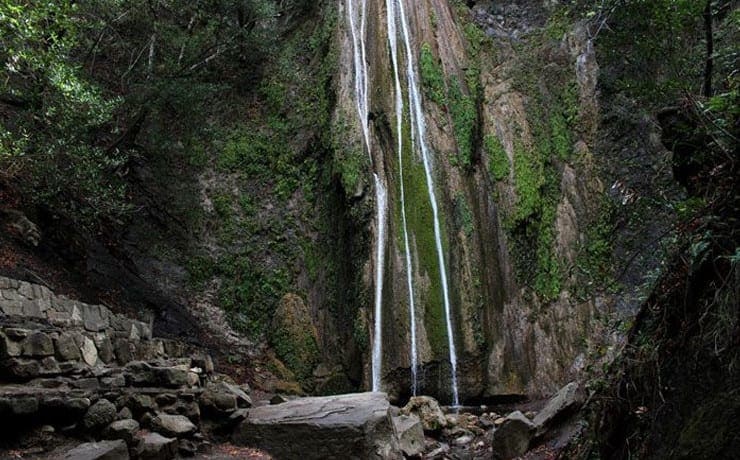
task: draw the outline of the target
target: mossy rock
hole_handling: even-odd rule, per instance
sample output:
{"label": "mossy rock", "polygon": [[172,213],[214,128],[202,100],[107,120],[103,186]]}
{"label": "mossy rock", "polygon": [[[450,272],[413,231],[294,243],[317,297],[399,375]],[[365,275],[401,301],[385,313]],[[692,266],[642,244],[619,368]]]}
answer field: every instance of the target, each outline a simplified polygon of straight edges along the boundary
{"label": "mossy rock", "polygon": [[321,395],[334,395],[338,394],[349,393],[354,390],[352,384],[346,374],[340,368],[334,370],[330,375],[318,381],[316,385],[315,393]]}
{"label": "mossy rock", "polygon": [[740,416],[740,392],[736,392],[721,394],[703,403],[697,408],[680,434],[676,459],[715,459],[734,458],[740,450],[740,433],[737,429],[737,421]]}
{"label": "mossy rock", "polygon": [[274,314],[270,334],[270,343],[277,355],[294,374],[300,382],[305,382],[311,375],[314,368],[320,360],[318,344],[318,333],[313,323],[308,309],[304,302],[298,295],[288,293],[282,298]]}

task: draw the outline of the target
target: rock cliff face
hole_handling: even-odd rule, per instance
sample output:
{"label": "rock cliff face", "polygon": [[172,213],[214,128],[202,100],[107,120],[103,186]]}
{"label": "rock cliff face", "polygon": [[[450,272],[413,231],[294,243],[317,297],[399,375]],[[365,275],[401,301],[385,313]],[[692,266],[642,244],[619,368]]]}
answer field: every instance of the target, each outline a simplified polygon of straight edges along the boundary
{"label": "rock cliff face", "polygon": [[[576,372],[584,350],[583,343],[591,333],[595,306],[591,295],[575,295],[584,279],[577,278],[574,269],[588,241],[589,216],[598,214],[603,187],[595,171],[591,150],[600,124],[596,87],[598,72],[594,48],[583,30],[562,26],[562,32],[547,39],[533,32],[520,44],[484,35],[486,22],[495,20],[488,7],[478,5],[472,10],[456,2],[425,0],[404,3],[409,19],[413,61],[422,87],[424,112],[442,228],[444,257],[449,279],[454,340],[460,360],[458,375],[462,398],[550,392]],[[435,250],[430,200],[427,194],[421,157],[413,147],[406,104],[402,126],[403,151],[398,155],[393,76],[385,3],[367,2],[366,38],[372,168],[388,184],[389,222],[383,296],[383,389],[394,395],[408,395],[411,387],[410,320],[400,189],[403,179],[417,321],[417,343],[420,368],[420,391],[450,400],[448,352],[438,260]],[[340,21],[340,65],[334,121],[352,127],[345,148],[358,150],[362,136],[354,100],[353,43],[348,21]],[[367,260],[364,281],[370,293],[377,267],[372,257]],[[403,99],[408,96],[405,56],[401,45]],[[532,20],[531,30],[543,29],[547,8]],[[366,200],[372,200],[370,173],[364,178]],[[346,2],[340,2],[340,17],[347,17]],[[399,160],[404,162],[404,178],[399,177]],[[365,382],[369,382],[369,367],[365,365]]]}

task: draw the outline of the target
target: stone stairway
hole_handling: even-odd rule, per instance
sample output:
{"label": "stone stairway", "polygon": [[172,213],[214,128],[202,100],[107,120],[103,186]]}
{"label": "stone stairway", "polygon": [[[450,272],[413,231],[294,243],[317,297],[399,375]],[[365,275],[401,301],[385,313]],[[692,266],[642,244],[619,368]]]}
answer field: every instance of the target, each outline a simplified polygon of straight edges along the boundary
{"label": "stone stairway", "polygon": [[96,458],[118,452],[113,458],[173,458],[177,455],[192,455],[204,444],[209,434],[227,431],[246,417],[246,408],[251,406],[248,387],[235,384],[229,377],[215,373],[212,358],[204,351],[178,341],[152,337],[151,325],[113,313],[105,306],[88,304],[54,294],[44,286],[0,277],[0,420],[13,420],[12,432],[32,431],[41,427],[72,438],[112,441],[83,446],[70,457]]}

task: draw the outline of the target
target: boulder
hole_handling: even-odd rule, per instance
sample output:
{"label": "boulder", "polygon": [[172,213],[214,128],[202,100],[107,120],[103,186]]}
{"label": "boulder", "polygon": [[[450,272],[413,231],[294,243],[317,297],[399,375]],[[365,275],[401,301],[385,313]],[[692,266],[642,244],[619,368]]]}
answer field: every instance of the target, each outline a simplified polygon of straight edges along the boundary
{"label": "boulder", "polygon": [[204,373],[209,374],[214,373],[214,365],[213,360],[210,355],[206,354],[201,355],[197,355],[192,358],[192,365],[202,369]]}
{"label": "boulder", "polygon": [[132,444],[135,435],[139,428],[139,424],[137,421],[130,419],[125,419],[112,422],[103,432],[103,437],[106,439],[121,439],[128,444]]}
{"label": "boulder", "polygon": [[131,411],[128,407],[124,407],[118,412],[117,417],[118,420],[132,419],[133,415]]}
{"label": "boulder", "polygon": [[178,453],[183,457],[193,457],[196,455],[198,448],[195,442],[188,440],[182,440],[179,442],[179,446]]}
{"label": "boulder", "polygon": [[535,416],[533,421],[536,426],[538,435],[543,434],[547,427],[549,425],[572,409],[576,404],[580,402],[580,398],[578,392],[578,384],[573,381],[562,388],[551,398],[543,409]]}
{"label": "boulder", "polygon": [[52,396],[43,398],[41,402],[41,409],[46,419],[62,425],[66,425],[76,423],[84,416],[91,405],[90,399],[85,397]]}
{"label": "boulder", "polygon": [[415,414],[420,418],[424,431],[433,432],[437,431],[447,426],[447,420],[437,401],[433,398],[426,396],[416,396],[411,398],[405,407],[401,409],[401,413],[406,415]]}
{"label": "boulder", "polygon": [[164,413],[179,415],[183,415],[195,423],[198,423],[200,420],[201,414],[199,405],[193,401],[178,400],[174,405],[168,406],[164,409]]}
{"label": "boulder", "polygon": [[126,338],[119,338],[114,341],[113,348],[114,353],[117,361],[119,365],[123,366],[127,364],[133,360],[136,353],[136,347],[134,343],[130,340]]}
{"label": "boulder", "polygon": [[236,444],[260,448],[267,451],[276,458],[301,458],[305,460],[332,458],[402,458],[394,439],[389,414],[390,405],[385,393],[360,393],[322,397],[300,398],[277,405],[268,405],[250,409],[246,420],[234,431],[233,440]]}
{"label": "boulder", "polygon": [[0,413],[6,420],[14,416],[30,416],[39,411],[39,402],[37,398],[33,396],[10,396],[6,397],[0,398]]}
{"label": "boulder", "polygon": [[492,445],[493,453],[495,458],[504,460],[514,458],[523,454],[528,450],[530,442],[534,435],[535,425],[525,416],[519,411],[515,411],[508,415],[500,426],[493,432],[492,439]]}
{"label": "boulder", "polygon": [[79,361],[81,357],[80,349],[77,345],[75,338],[71,333],[61,333],[54,341],[57,358],[61,361]]}
{"label": "boulder", "polygon": [[166,436],[181,438],[187,437],[193,434],[198,429],[187,417],[180,415],[174,415],[162,413],[159,413],[151,422],[152,429]]}
{"label": "boulder", "polygon": [[94,340],[98,352],[98,356],[103,363],[108,364],[112,362],[114,358],[113,347],[111,343],[110,339],[107,334],[103,333],[97,333]]}
{"label": "boulder", "polygon": [[289,400],[286,396],[278,394],[275,394],[269,401],[271,405],[275,405],[284,403],[289,401]]}
{"label": "boulder", "polygon": [[424,448],[424,436],[423,427],[421,421],[417,415],[402,415],[391,417],[393,431],[400,449],[406,457],[414,457],[420,455]]}
{"label": "boulder", "polygon": [[0,332],[0,359],[4,359],[8,358],[17,357],[21,355],[22,349],[21,344],[17,341],[12,339],[4,333]]}
{"label": "boulder", "polygon": [[54,353],[54,348],[52,340],[47,334],[39,331],[35,331],[28,335],[22,344],[22,353],[24,356],[41,357],[52,356]]}
{"label": "boulder", "polygon": [[168,388],[177,388],[191,385],[191,381],[188,374],[190,373],[187,369],[183,369],[179,367],[162,367],[154,366],[142,361],[134,361],[126,364],[127,380],[132,386],[160,386]]}
{"label": "boulder", "polygon": [[100,399],[87,410],[87,412],[83,418],[83,426],[88,430],[102,428],[108,425],[116,419],[117,411],[115,405],[106,399]]}
{"label": "boulder", "polygon": [[42,370],[40,362],[34,359],[11,358],[5,361],[4,363],[6,370],[14,380],[30,380],[39,376],[42,375]]}
{"label": "boulder", "polygon": [[165,406],[169,406],[177,402],[177,396],[171,393],[163,393],[156,396],[155,400],[158,406],[164,407]]}
{"label": "boulder", "polygon": [[157,407],[154,400],[151,396],[143,394],[132,394],[128,400],[127,405],[136,416],[139,417],[145,413],[155,411]]}
{"label": "boulder", "polygon": [[199,402],[202,410],[205,414],[218,415],[231,412],[238,408],[246,408],[251,407],[252,403],[251,398],[243,391],[238,386],[221,381],[223,382],[213,382],[208,384],[205,390],[201,395]]}
{"label": "boulder", "polygon": [[129,453],[126,444],[121,440],[104,441],[87,443],[82,444],[67,452],[61,457],[64,460],[129,460]]}
{"label": "boulder", "polygon": [[83,335],[81,344],[80,349],[83,360],[88,366],[93,366],[97,363],[98,359],[98,351],[95,345],[93,340]]}
{"label": "boulder", "polygon": [[70,382],[70,386],[77,389],[92,390],[97,390],[99,387],[99,380],[93,376],[88,378],[83,378],[75,380]]}
{"label": "boulder", "polygon": [[91,332],[98,332],[110,327],[110,313],[107,308],[99,305],[89,305],[80,303],[81,314],[85,329]]}
{"label": "boulder", "polygon": [[136,450],[139,459],[144,460],[169,460],[175,458],[177,451],[178,440],[175,438],[167,438],[157,433],[146,433],[139,438],[139,444]]}

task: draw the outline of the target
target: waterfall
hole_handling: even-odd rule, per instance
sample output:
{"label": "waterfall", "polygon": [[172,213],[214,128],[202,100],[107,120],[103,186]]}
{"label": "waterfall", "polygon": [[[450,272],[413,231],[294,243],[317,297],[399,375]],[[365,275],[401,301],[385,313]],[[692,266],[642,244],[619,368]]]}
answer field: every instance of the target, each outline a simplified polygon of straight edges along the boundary
{"label": "waterfall", "polygon": [[442,286],[451,371],[451,383],[453,399],[453,405],[459,405],[459,400],[457,382],[457,359],[453,334],[447,276],[442,244],[438,205],[435,195],[430,154],[426,140],[426,130],[420,94],[417,79],[417,73],[413,58],[414,54],[410,39],[409,27],[402,0],[394,0],[398,8],[398,14],[402,30],[402,36],[405,46],[407,61],[407,73],[409,100],[412,129],[412,139],[421,151],[426,178],[428,193],[432,208],[435,242]]}
{"label": "waterfall", "polygon": [[383,275],[385,244],[387,199],[386,198],[386,190],[377,174],[374,174],[376,193],[377,221],[376,272],[375,286],[374,337],[372,359],[372,391],[381,391],[382,342],[382,303]]}
{"label": "waterfall", "polygon": [[358,113],[364,140],[368,155],[371,155],[370,148],[370,141],[368,119],[368,98],[367,94],[368,84],[367,77],[368,73],[367,68],[365,40],[365,30],[366,0],[361,0],[360,23],[359,30],[357,24],[353,7],[354,0],[347,0],[347,7],[348,14],[353,45],[353,53],[355,88],[355,96]]}
{"label": "waterfall", "polygon": [[[401,211],[409,301],[411,344],[412,392],[416,395],[418,362],[416,327],[416,316],[413,285],[413,275],[405,206],[405,193],[403,177],[403,136],[402,129],[404,104],[401,85],[397,41],[399,36],[396,24],[400,24],[406,57],[409,113],[411,121],[411,133],[412,145],[420,151],[424,168],[428,194],[432,210],[434,236],[442,289],[451,371],[451,386],[454,406],[459,405],[457,378],[457,359],[453,334],[447,274],[443,250],[438,205],[434,190],[431,155],[426,141],[426,130],[416,67],[414,61],[407,18],[402,0],[386,0],[388,33],[395,76],[395,102],[398,149]],[[374,173],[377,213],[377,236],[375,256],[375,300],[372,357],[372,391],[381,391],[382,354],[382,302],[385,253],[387,204],[386,189],[377,172]],[[368,118],[368,75],[365,40],[366,30],[366,0],[360,0],[359,26],[354,8],[355,0],[346,1],[352,40],[355,81],[355,97],[366,148],[372,162]]]}
{"label": "waterfall", "polygon": [[417,395],[418,379],[417,373],[418,365],[418,359],[416,329],[416,316],[413,283],[413,268],[411,258],[408,234],[405,204],[405,191],[403,173],[403,132],[402,128],[403,120],[403,98],[398,61],[396,18],[394,0],[386,0],[388,35],[395,80],[395,98],[397,141],[397,147],[400,189],[400,203],[407,275],[407,285],[409,297],[409,311],[411,335],[410,347],[412,382],[412,395]]}
{"label": "waterfall", "polygon": [[[382,301],[385,254],[387,202],[386,189],[378,174],[374,172],[377,214],[377,236],[376,241],[374,319],[372,355],[372,391],[381,391],[382,354]],[[353,6],[354,0],[347,0],[347,9],[353,45],[353,57],[355,81],[355,96],[358,113],[366,149],[372,163],[368,118],[368,76],[365,41],[366,23],[366,0],[361,0],[359,15],[360,22],[358,27]]]}

